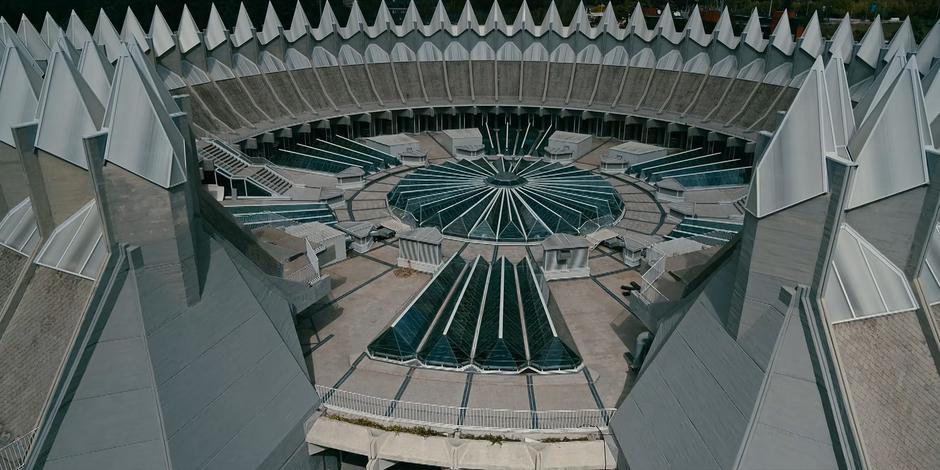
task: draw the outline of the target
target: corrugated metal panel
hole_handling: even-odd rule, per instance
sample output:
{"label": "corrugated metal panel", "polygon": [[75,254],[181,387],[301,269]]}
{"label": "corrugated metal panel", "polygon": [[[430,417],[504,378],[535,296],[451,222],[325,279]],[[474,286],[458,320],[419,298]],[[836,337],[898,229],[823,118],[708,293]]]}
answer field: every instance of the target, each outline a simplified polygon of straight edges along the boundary
{"label": "corrugated metal panel", "polygon": [[40,240],[40,236],[30,200],[31,199],[27,198],[19,203],[6,214],[0,222],[0,244],[27,256],[31,255]]}

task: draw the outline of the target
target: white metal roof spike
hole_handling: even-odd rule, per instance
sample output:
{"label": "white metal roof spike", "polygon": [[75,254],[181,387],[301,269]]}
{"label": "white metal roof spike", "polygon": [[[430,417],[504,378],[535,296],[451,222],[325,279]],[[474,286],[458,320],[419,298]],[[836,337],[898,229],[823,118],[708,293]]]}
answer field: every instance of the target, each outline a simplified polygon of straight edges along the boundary
{"label": "white metal roof spike", "polygon": [[495,30],[505,30],[506,22],[503,14],[499,6],[499,1],[494,1],[483,26],[482,33],[485,34]]}
{"label": "white metal roof spike", "polygon": [[818,16],[818,12],[815,12],[804,30],[803,36],[800,39],[800,50],[814,58],[823,52],[825,45],[825,40],[822,35]]}
{"label": "white metal roof spike", "polygon": [[512,26],[512,30],[513,34],[523,30],[528,30],[533,23],[530,10],[525,0],[523,1],[514,19]]}
{"label": "white metal roof spike", "polygon": [[741,39],[743,43],[748,45],[758,52],[763,52],[768,42],[764,39],[760,23],[759,15],[756,8],[754,8],[746,24],[742,33]]}
{"label": "white metal roof spike", "polygon": [[334,32],[338,31],[341,27],[330,5],[329,1],[326,1],[317,27],[314,31],[315,39],[321,39]]}
{"label": "white metal roof spike", "polygon": [[3,52],[3,57],[0,61],[0,141],[14,147],[11,127],[30,121],[34,118],[42,83],[40,72],[30,65],[32,59],[28,56],[28,52],[19,47],[7,46]]}
{"label": "white metal roof spike", "polygon": [[451,31],[452,25],[445,7],[442,0],[438,0],[438,1],[431,19],[427,26],[425,28],[424,34],[429,35],[442,29],[447,31]]}
{"label": "white metal roof spike", "polygon": [[165,188],[171,188],[186,180],[181,160],[185,147],[183,138],[150,83],[149,74],[130,54],[119,58],[104,124],[109,131],[105,154],[105,160]]}
{"label": "white metal roof spike", "polygon": [[591,27],[591,22],[587,16],[587,8],[584,7],[584,2],[578,2],[578,6],[574,11],[574,15],[571,16],[571,22],[567,23],[571,26],[569,28],[572,32],[576,31],[590,38],[595,37]]}
{"label": "white metal roof spike", "polygon": [[627,28],[627,34],[634,34],[645,41],[651,40],[653,36],[653,32],[649,30],[640,3],[637,2],[633,11],[629,18],[629,22]]}
{"label": "white metal roof spike", "polygon": [[295,6],[292,19],[289,30],[285,31],[285,37],[288,41],[293,42],[300,38],[307,33],[311,25],[307,16],[299,0],[298,0]]}
{"label": "white metal roof spike", "polygon": [[859,46],[856,52],[856,57],[873,68],[877,65],[881,49],[884,45],[884,39],[882,23],[879,15],[873,21],[859,43]]}
{"label": "white metal roof spike", "polygon": [[772,45],[786,55],[790,55],[794,48],[794,42],[789,23],[789,15],[787,9],[784,9],[772,34]]}
{"label": "white metal roof spike", "polygon": [[174,34],[158,6],[155,6],[150,28],[150,35],[157,58],[161,56],[174,47],[175,47]]}
{"label": "white metal roof spike", "polygon": [[608,2],[601,20],[600,27],[604,31],[618,39],[621,39],[623,30],[619,27],[619,23],[617,20],[612,2]]}
{"label": "white metal roof spike", "polygon": [[188,52],[200,44],[199,29],[191,13],[186,5],[184,5],[178,30],[178,40],[182,53]]}
{"label": "white metal roof spike", "polygon": [[228,38],[227,29],[214,3],[211,6],[208,21],[204,36],[207,48],[210,50],[214,49],[225,42]]}
{"label": "white metal roof spike", "polygon": [[479,24],[470,1],[471,0],[466,0],[463,10],[457,22],[454,26],[453,32],[458,34],[469,29],[476,32],[479,32]]}
{"label": "white metal roof spike", "polygon": [[847,63],[851,61],[853,56],[854,40],[851,23],[851,19],[848,12],[840,22],[839,26],[833,35],[830,42],[829,51],[832,56],[837,56],[842,58],[843,62]]}
{"label": "white metal roof spike", "polygon": [[849,144],[849,149],[858,164],[846,209],[855,208],[928,183],[925,149],[934,145],[927,118],[919,71],[914,60],[908,62],[899,77],[895,80],[887,94],[879,101],[871,116],[860,124],[860,128]]}
{"label": "white metal roof spike", "polygon": [[940,58],[940,21],[937,21],[925,37],[919,46],[916,55],[918,66],[921,71],[926,71],[930,69],[932,65],[932,60],[936,58]]}
{"label": "white metal roof spike", "polygon": [[264,20],[261,31],[259,35],[262,44],[266,44],[275,39],[279,36],[283,26],[271,2],[269,0],[267,7]]}
{"label": "white metal roof spike", "polygon": [[835,138],[836,149],[843,158],[852,158],[845,152],[849,140],[856,130],[856,124],[844,64],[840,56],[832,56],[825,69],[825,74],[829,104]]}
{"label": "white metal roof spike", "polygon": [[403,35],[415,30],[423,31],[424,24],[413,0],[410,0],[401,24],[399,30],[399,34]]}
{"label": "white metal roof spike", "polygon": [[828,182],[825,169],[825,157],[835,148],[832,124],[827,103],[827,91],[822,58],[817,58],[807,75],[782,122],[768,143],[757,165],[747,201],[747,210],[758,217],[764,217],[822,194],[828,191]]}
{"label": "white metal roof spike", "polygon": [[370,36],[374,37],[384,32],[395,28],[395,24],[391,16],[391,14],[384,0],[381,0],[377,11],[375,19],[370,29]]}
{"label": "white metal roof spike", "polygon": [[96,43],[103,46],[110,62],[115,62],[121,54],[121,40],[119,34],[103,9],[100,9],[93,38]]}
{"label": "white metal roof spike", "polygon": [[667,3],[663,9],[655,27],[655,32],[669,41],[674,44],[676,44],[681,40],[682,36],[676,29],[670,5]]}
{"label": "white metal roof spike", "polygon": [[63,31],[48,12],[45,15],[41,30],[41,35],[48,47],[52,48],[58,38],[64,35]]}
{"label": "white metal roof spike", "polygon": [[145,53],[149,51],[150,47],[147,40],[147,35],[130,7],[128,6],[121,32],[121,39],[126,42],[135,41]]}
{"label": "white metal roof spike", "polygon": [[727,7],[725,7],[722,12],[718,22],[712,32],[712,37],[722,44],[731,49],[735,49],[740,40],[734,33],[730,14]]}
{"label": "white metal roof spike", "polygon": [[541,26],[541,32],[553,31],[558,34],[563,36],[566,34],[566,30],[556,6],[554,0],[552,0],[549,5]]}
{"label": "white metal roof spike", "polygon": [[905,58],[903,54],[896,54],[892,59],[878,74],[865,90],[855,108],[855,113],[856,121],[861,124],[870,116],[881,99],[887,92],[896,79],[901,73],[905,65]]}
{"label": "white metal roof spike", "polygon": [[22,15],[20,21],[17,33],[22,42],[26,47],[31,56],[36,60],[47,60],[49,53],[49,49],[41,35],[32,24],[25,15]]}
{"label": "white metal roof spike", "polygon": [[56,45],[52,50],[37,108],[36,117],[39,123],[36,136],[36,147],[86,170],[87,165],[83,148],[82,138],[97,131],[104,114],[104,108],[99,99],[82,77],[69,55]]}
{"label": "white metal roof spike", "polygon": [[69,19],[66,30],[66,36],[74,47],[78,49],[83,48],[85,43],[92,40],[92,36],[88,29],[78,16],[74,10],[72,10]]}
{"label": "white metal roof spike", "polygon": [[240,3],[239,11],[237,17],[235,27],[232,34],[233,44],[235,47],[239,47],[251,40],[255,38],[255,29],[252,23],[249,15],[243,3]]}
{"label": "white metal roof spike", "polygon": [[887,52],[883,59],[887,62],[895,54],[899,52],[912,52],[916,50],[917,46],[909,17],[907,17],[897,31],[896,31],[889,44]]}
{"label": "white metal roof spike", "polygon": [[114,70],[112,65],[102,53],[98,46],[91,41],[84,45],[78,65],[78,70],[88,85],[102,104],[107,103],[109,96]]}
{"label": "white metal roof spike", "polygon": [[703,47],[708,45],[710,41],[710,37],[705,31],[698,5],[695,5],[686,24],[685,31],[685,35],[696,43]]}
{"label": "white metal roof spike", "polygon": [[347,38],[363,30],[366,25],[364,17],[358,4],[358,1],[354,0],[345,26],[345,35]]}

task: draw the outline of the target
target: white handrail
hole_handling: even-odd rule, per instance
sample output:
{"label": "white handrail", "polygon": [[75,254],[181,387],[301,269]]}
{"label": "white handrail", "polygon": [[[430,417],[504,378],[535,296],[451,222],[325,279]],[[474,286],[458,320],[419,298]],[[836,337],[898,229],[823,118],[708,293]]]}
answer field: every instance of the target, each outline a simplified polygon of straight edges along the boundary
{"label": "white handrail", "polygon": [[460,407],[410,402],[369,396],[316,384],[316,389],[321,401],[321,406],[329,410],[370,418],[383,422],[405,423],[424,426],[472,430],[540,432],[604,431],[607,427],[610,419],[616,410],[611,408],[566,410],[523,410],[495,409]]}
{"label": "white handrail", "polygon": [[0,448],[0,470],[19,470],[23,468],[26,462],[27,457],[38,429],[38,427],[17,438],[5,446]]}

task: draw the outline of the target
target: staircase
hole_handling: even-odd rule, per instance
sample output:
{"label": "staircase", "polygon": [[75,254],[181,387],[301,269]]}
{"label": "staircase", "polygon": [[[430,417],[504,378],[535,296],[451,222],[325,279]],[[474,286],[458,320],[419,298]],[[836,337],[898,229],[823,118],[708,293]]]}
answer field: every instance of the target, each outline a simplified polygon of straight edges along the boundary
{"label": "staircase", "polygon": [[219,168],[226,172],[233,178],[246,180],[257,186],[265,189],[273,196],[283,196],[294,186],[291,182],[270,168],[263,159],[253,159],[219,140],[211,140],[210,145],[200,150],[202,159],[211,161]]}

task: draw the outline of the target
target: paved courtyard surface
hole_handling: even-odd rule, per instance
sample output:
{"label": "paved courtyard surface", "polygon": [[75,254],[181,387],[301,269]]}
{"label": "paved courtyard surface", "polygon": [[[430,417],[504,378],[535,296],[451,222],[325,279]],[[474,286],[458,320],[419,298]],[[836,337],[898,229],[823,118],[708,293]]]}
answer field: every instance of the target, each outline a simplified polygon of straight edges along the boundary
{"label": "paved courtyard surface", "polygon": [[[579,409],[617,406],[629,391],[634,379],[625,356],[645,327],[628,312],[619,293],[621,286],[640,279],[641,271],[625,266],[617,254],[600,245],[590,252],[591,277],[549,282],[549,288],[585,366],[576,373],[505,375],[422,368],[370,359],[365,353],[368,344],[384,330],[429,281],[430,275],[395,268],[399,241],[395,238],[377,243],[365,254],[350,253],[350,258],[322,270],[332,278],[332,294],[301,315],[298,330],[315,383],[375,397],[441,405],[523,410]],[[626,212],[612,230],[640,241],[659,239],[677,224],[649,187],[626,176],[607,177],[626,202]],[[391,218],[384,196],[412,169],[398,169],[370,176],[364,188],[347,192],[347,204],[336,212],[340,220],[366,220],[378,223]],[[456,253],[465,258],[504,256],[515,262],[528,255],[540,262],[543,253],[539,245],[497,245],[445,239],[441,248],[446,259]],[[597,171],[601,156],[618,141],[597,141],[595,149],[574,163],[585,170]],[[434,164],[453,158],[430,134],[415,135]],[[696,195],[695,203],[726,206],[740,194],[730,190],[721,193]]]}

